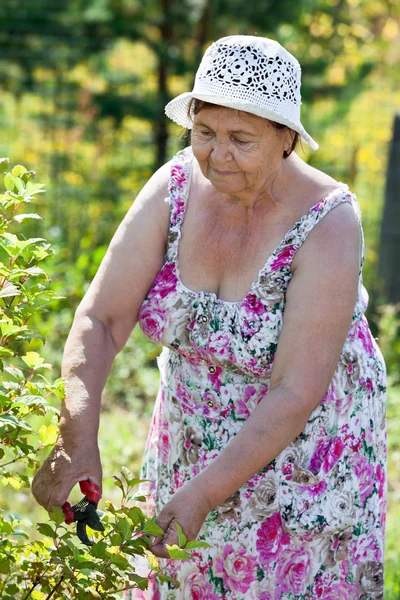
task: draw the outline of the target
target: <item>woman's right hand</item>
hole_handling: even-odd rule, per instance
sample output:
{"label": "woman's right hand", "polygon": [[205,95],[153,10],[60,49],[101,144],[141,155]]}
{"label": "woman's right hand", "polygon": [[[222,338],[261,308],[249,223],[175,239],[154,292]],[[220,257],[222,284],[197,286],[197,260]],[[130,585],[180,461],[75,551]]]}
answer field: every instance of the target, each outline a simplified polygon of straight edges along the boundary
{"label": "woman's right hand", "polygon": [[55,445],[32,481],[32,493],[38,503],[44,507],[50,513],[53,506],[62,506],[67,500],[72,489],[79,481],[88,480],[97,485],[102,493],[102,469],[97,441],[89,442],[71,442],[60,435]]}

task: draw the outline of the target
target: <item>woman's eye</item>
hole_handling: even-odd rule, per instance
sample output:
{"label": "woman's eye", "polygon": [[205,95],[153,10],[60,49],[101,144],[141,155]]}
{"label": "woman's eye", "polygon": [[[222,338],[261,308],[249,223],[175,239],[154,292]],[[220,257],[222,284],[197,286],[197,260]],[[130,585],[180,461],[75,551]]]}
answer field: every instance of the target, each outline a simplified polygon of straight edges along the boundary
{"label": "woman's eye", "polygon": [[242,140],[235,138],[234,138],[237,144],[238,143],[240,145],[244,145],[248,143],[246,140]]}
{"label": "woman's eye", "polygon": [[200,133],[203,135],[208,136],[212,135],[212,132],[210,131],[201,131]]}

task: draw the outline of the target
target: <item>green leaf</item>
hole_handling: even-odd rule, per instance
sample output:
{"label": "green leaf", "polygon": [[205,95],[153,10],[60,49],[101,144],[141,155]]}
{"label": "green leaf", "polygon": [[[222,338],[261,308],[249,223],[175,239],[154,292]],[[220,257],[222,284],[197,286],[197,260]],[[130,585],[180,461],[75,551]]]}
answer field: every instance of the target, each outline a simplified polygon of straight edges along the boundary
{"label": "green leaf", "polygon": [[132,522],[133,525],[135,526],[147,518],[141,510],[140,508],[135,506],[127,509],[125,509],[128,517]]}
{"label": "green leaf", "polygon": [[144,577],[142,577],[134,573],[129,573],[129,580],[137,585],[137,587],[143,591],[148,589],[148,579]]}
{"label": "green leaf", "polygon": [[50,524],[46,523],[38,523],[37,528],[38,531],[43,535],[55,539],[57,536],[56,532],[53,529]]}
{"label": "green leaf", "polygon": [[114,475],[113,477],[115,481],[114,484],[115,485],[121,489],[124,494],[124,485],[122,481],[119,477]]}
{"label": "green leaf", "polygon": [[6,559],[0,560],[0,574],[9,574],[11,571],[11,562],[14,562],[14,560],[7,557]]}
{"label": "green leaf", "polygon": [[124,541],[131,537],[132,533],[132,526],[128,521],[128,520],[124,518],[120,518],[116,524],[117,528],[121,531],[122,535]]}
{"label": "green leaf", "polygon": [[0,523],[0,531],[3,533],[8,534],[12,534],[13,532],[13,528],[10,523],[6,522],[8,521],[4,521]]}
{"label": "green leaf", "polygon": [[[26,184],[35,177],[36,173],[35,171],[31,170],[27,171],[26,171],[21,175],[20,176],[21,178],[24,182]],[[27,184],[26,186],[26,190],[29,191],[28,188]]]}
{"label": "green leaf", "polygon": [[156,558],[153,554],[149,554],[147,555],[148,561],[152,570],[159,570],[160,568],[159,564]]}
{"label": "green leaf", "polygon": [[15,583],[13,583],[8,585],[7,585],[5,589],[6,593],[12,596],[12,597],[16,596],[20,589]]}
{"label": "green leaf", "polygon": [[108,501],[105,501],[105,506],[107,510],[113,514],[117,513],[116,512],[116,510],[112,503]]}
{"label": "green leaf", "polygon": [[23,181],[18,177],[14,177],[14,183],[18,193],[22,194],[24,192],[25,188]]}
{"label": "green leaf", "polygon": [[188,542],[185,548],[187,550],[189,550],[197,548],[205,548],[212,547],[207,542],[194,540],[189,542]]}
{"label": "green leaf", "polygon": [[105,557],[106,555],[107,545],[104,541],[100,541],[98,542],[93,544],[93,545],[90,550],[92,555],[96,558],[100,558],[101,559]]}
{"label": "green leaf", "polygon": [[17,490],[21,488],[23,484],[22,483],[21,478],[20,476],[16,474],[15,476],[11,475],[12,476],[7,476],[3,474],[1,482],[5,488],[9,484],[13,489]]}
{"label": "green leaf", "polygon": [[183,532],[181,527],[178,522],[175,522],[176,527],[178,535],[178,544],[181,548],[185,546],[186,542],[186,537]]}
{"label": "green leaf", "polygon": [[171,559],[190,559],[192,558],[190,554],[185,550],[179,548],[176,544],[171,546],[168,544],[166,544],[166,548]]}
{"label": "green leaf", "polygon": [[25,539],[29,539],[29,535],[24,531],[19,529],[15,529],[12,535],[24,538]]}
{"label": "green leaf", "polygon": [[18,368],[11,365],[11,366],[6,367],[4,370],[8,373],[18,381],[22,383],[25,379],[24,373]]}
{"label": "green leaf", "polygon": [[14,178],[10,173],[6,173],[4,177],[4,184],[7,190],[12,191],[13,191],[15,186],[15,182]]}
{"label": "green leaf", "polygon": [[14,216],[14,220],[19,223],[20,223],[27,219],[33,219],[42,220],[42,218],[40,215],[33,213],[28,213],[24,214],[21,214]]}
{"label": "green leaf", "polygon": [[59,506],[53,506],[51,511],[49,513],[50,519],[58,525],[64,522],[65,520],[65,515],[61,507]]}
{"label": "green leaf", "polygon": [[0,173],[2,173],[6,171],[7,168],[8,170],[9,164],[9,158],[5,157],[1,158],[0,159]]}
{"label": "green leaf", "polygon": [[130,566],[128,561],[125,557],[120,554],[116,554],[106,553],[109,557],[113,564],[122,569],[128,569]]}
{"label": "green leaf", "polygon": [[0,291],[0,298],[9,297],[20,295],[22,294],[21,290],[16,286],[13,284],[9,283],[3,287]]}
{"label": "green leaf", "polygon": [[36,366],[40,365],[44,362],[44,358],[40,356],[37,352],[33,352],[31,351],[26,353],[26,355],[21,357],[22,359],[28,367],[32,368]]}
{"label": "green leaf", "polygon": [[90,593],[91,597],[96,599],[101,600],[102,597],[93,586],[88,587],[90,588],[86,588],[86,591]]}
{"label": "green leaf", "polygon": [[143,530],[146,533],[157,536],[158,537],[163,537],[165,532],[155,523],[151,520],[147,520],[145,524]]}
{"label": "green leaf", "polygon": [[58,428],[53,425],[47,426],[43,424],[39,430],[39,437],[44,446],[50,446],[54,445],[57,439],[58,435]]}
{"label": "green leaf", "polygon": [[24,174],[27,170],[24,166],[18,164],[14,166],[11,172],[14,177],[19,177]]}

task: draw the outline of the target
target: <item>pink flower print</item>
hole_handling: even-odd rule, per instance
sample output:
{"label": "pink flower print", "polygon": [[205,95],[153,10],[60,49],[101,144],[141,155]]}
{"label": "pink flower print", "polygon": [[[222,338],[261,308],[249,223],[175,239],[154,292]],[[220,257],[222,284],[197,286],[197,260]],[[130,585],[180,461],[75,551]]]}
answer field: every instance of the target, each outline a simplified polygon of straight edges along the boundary
{"label": "pink flower print", "polygon": [[319,202],[312,208],[312,212],[319,212],[323,207],[326,203],[326,200],[323,200]]}
{"label": "pink flower print", "polygon": [[256,394],[256,389],[254,386],[250,385],[245,387],[244,394],[246,403],[248,402],[250,398]]}
{"label": "pink flower print", "polygon": [[[250,413],[248,406],[250,400],[255,400],[256,394],[257,396],[257,391],[255,387],[251,385],[247,385],[244,390],[244,399],[240,399],[237,403],[237,414],[247,419],[249,417]],[[252,405],[255,402],[251,402]]]}
{"label": "pink flower print", "polygon": [[362,342],[364,348],[370,357],[374,354],[374,350],[373,345],[372,338],[366,318],[363,316],[358,322],[358,327],[357,336]]}
{"label": "pink flower print", "polygon": [[289,592],[296,594],[300,594],[304,591],[309,579],[311,560],[310,555],[302,547],[294,549],[288,548],[280,555],[280,560],[278,564],[277,577],[280,591]]}
{"label": "pink flower print", "polygon": [[291,245],[285,247],[277,256],[275,260],[271,264],[271,271],[275,271],[291,264],[292,259],[296,252],[295,246]]}
{"label": "pink flower print", "polygon": [[337,412],[341,415],[346,415],[352,406],[353,402],[353,394],[351,393],[347,394],[342,393],[344,394],[339,398],[335,398],[335,407]]}
{"label": "pink flower print", "polygon": [[159,449],[161,460],[165,463],[168,459],[170,451],[170,442],[169,435],[168,422],[162,421],[159,425]]}
{"label": "pink flower print", "polygon": [[320,481],[320,482],[310,486],[298,486],[305,491],[305,489],[310,496],[311,496],[313,501],[316,501],[321,494],[325,491],[327,486],[327,482],[325,481]]}
{"label": "pink flower print", "polygon": [[236,414],[241,417],[245,419],[246,419],[250,416],[250,412],[244,400],[240,400],[235,404],[237,405],[237,409]]}
{"label": "pink flower print", "polygon": [[163,298],[176,290],[178,280],[177,278],[175,264],[173,263],[167,263],[161,270],[158,274],[153,284],[153,293],[157,293]]}
{"label": "pink flower print", "polygon": [[371,391],[372,391],[373,387],[373,385],[371,379],[367,378],[368,379],[360,378],[359,380],[359,384],[362,386],[364,386],[366,390]]}
{"label": "pink flower print", "polygon": [[349,554],[353,562],[357,564],[368,561],[381,562],[383,555],[382,550],[377,539],[371,534],[367,536],[361,536],[355,539],[354,540],[349,549]]}
{"label": "pink flower print", "polygon": [[244,338],[250,338],[259,331],[261,326],[261,322],[257,315],[252,315],[248,318],[244,319],[240,327],[241,333]]}
{"label": "pink flower print", "polygon": [[365,507],[364,506],[366,499],[370,496],[374,489],[374,470],[373,465],[368,462],[366,457],[358,453],[354,453],[351,457],[351,463],[355,473],[358,479],[359,484],[360,496],[360,501],[361,507]]}
{"label": "pink flower print", "polygon": [[218,600],[219,596],[213,592],[212,584],[208,582],[203,574],[199,572],[195,572],[189,574],[181,583],[181,588],[180,588],[182,597],[186,600]]}
{"label": "pink flower print", "polygon": [[290,536],[283,531],[280,512],[277,512],[267,519],[266,521],[262,522],[257,532],[256,548],[259,554],[259,560],[261,564],[267,565],[271,562],[276,560],[281,551],[286,552],[287,548],[284,547],[290,545]]}
{"label": "pink flower print", "polygon": [[318,588],[318,598],[321,598],[321,600],[358,600],[360,592],[358,585],[350,584],[343,581],[331,584],[324,585]]}
{"label": "pink flower print", "polygon": [[173,479],[174,491],[180,488],[188,481],[189,477],[187,473],[181,469],[177,468],[174,468]]}
{"label": "pink flower print", "polygon": [[184,171],[183,168],[179,165],[173,165],[171,169],[171,181],[175,183],[179,189],[182,189],[183,185],[186,180],[186,176]]}
{"label": "pink flower print", "polygon": [[195,407],[195,405],[193,401],[192,395],[190,391],[182,382],[178,382],[176,388],[176,397],[180,400],[181,404],[188,407],[193,410]]}
{"label": "pink flower print", "polygon": [[318,444],[310,461],[309,469],[313,474],[318,474],[322,466],[325,457],[327,453],[331,443],[331,439],[328,437],[320,440]]}
{"label": "pink flower print", "polygon": [[230,344],[230,340],[229,336],[220,332],[214,332],[209,335],[208,349],[211,355],[218,358],[220,360],[230,359],[232,355]]}
{"label": "pink flower print", "polygon": [[381,464],[378,464],[376,468],[376,476],[379,483],[379,487],[378,492],[379,498],[382,498],[384,494],[385,488],[385,473],[383,468]]}
{"label": "pink flower print", "polygon": [[264,305],[261,301],[256,295],[252,294],[248,294],[242,304],[248,314],[255,315],[259,316],[265,313],[266,309]]}
{"label": "pink flower print", "polygon": [[335,389],[332,383],[331,383],[326,394],[321,402],[321,404],[323,404],[333,402],[335,401]]}
{"label": "pink flower print", "polygon": [[220,393],[221,384],[221,380],[222,368],[218,366],[215,366],[215,372],[213,373],[208,372],[208,378],[216,392]]}
{"label": "pink flower print", "polygon": [[345,447],[344,443],[342,441],[339,437],[336,437],[331,443],[328,451],[323,460],[322,469],[325,473],[329,472],[332,468],[337,462],[341,456]]}
{"label": "pink flower print", "polygon": [[215,575],[222,578],[225,588],[230,591],[235,592],[246,593],[252,583],[256,579],[257,569],[257,562],[256,558],[250,555],[246,554],[246,548],[242,547],[238,549],[234,549],[232,545],[228,544],[224,548],[222,554],[216,556],[214,560],[214,571]]}
{"label": "pink flower print", "polygon": [[165,310],[161,309],[156,302],[148,302],[143,304],[139,314],[140,326],[146,337],[158,343],[161,343],[161,339],[165,326]]}

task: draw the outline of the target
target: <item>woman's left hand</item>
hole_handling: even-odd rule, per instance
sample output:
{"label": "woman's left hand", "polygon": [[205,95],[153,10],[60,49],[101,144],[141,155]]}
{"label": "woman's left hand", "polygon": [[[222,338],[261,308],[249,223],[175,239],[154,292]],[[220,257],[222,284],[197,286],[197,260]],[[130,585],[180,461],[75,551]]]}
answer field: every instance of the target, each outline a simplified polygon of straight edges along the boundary
{"label": "woman's left hand", "polygon": [[165,544],[171,545],[178,544],[178,536],[175,523],[177,522],[181,527],[188,541],[195,540],[201,528],[208,513],[211,509],[210,502],[205,491],[192,480],[176,492],[162,510],[156,519],[155,523],[163,529],[165,533],[162,539],[157,538],[149,550],[156,556],[162,558],[170,558]]}

